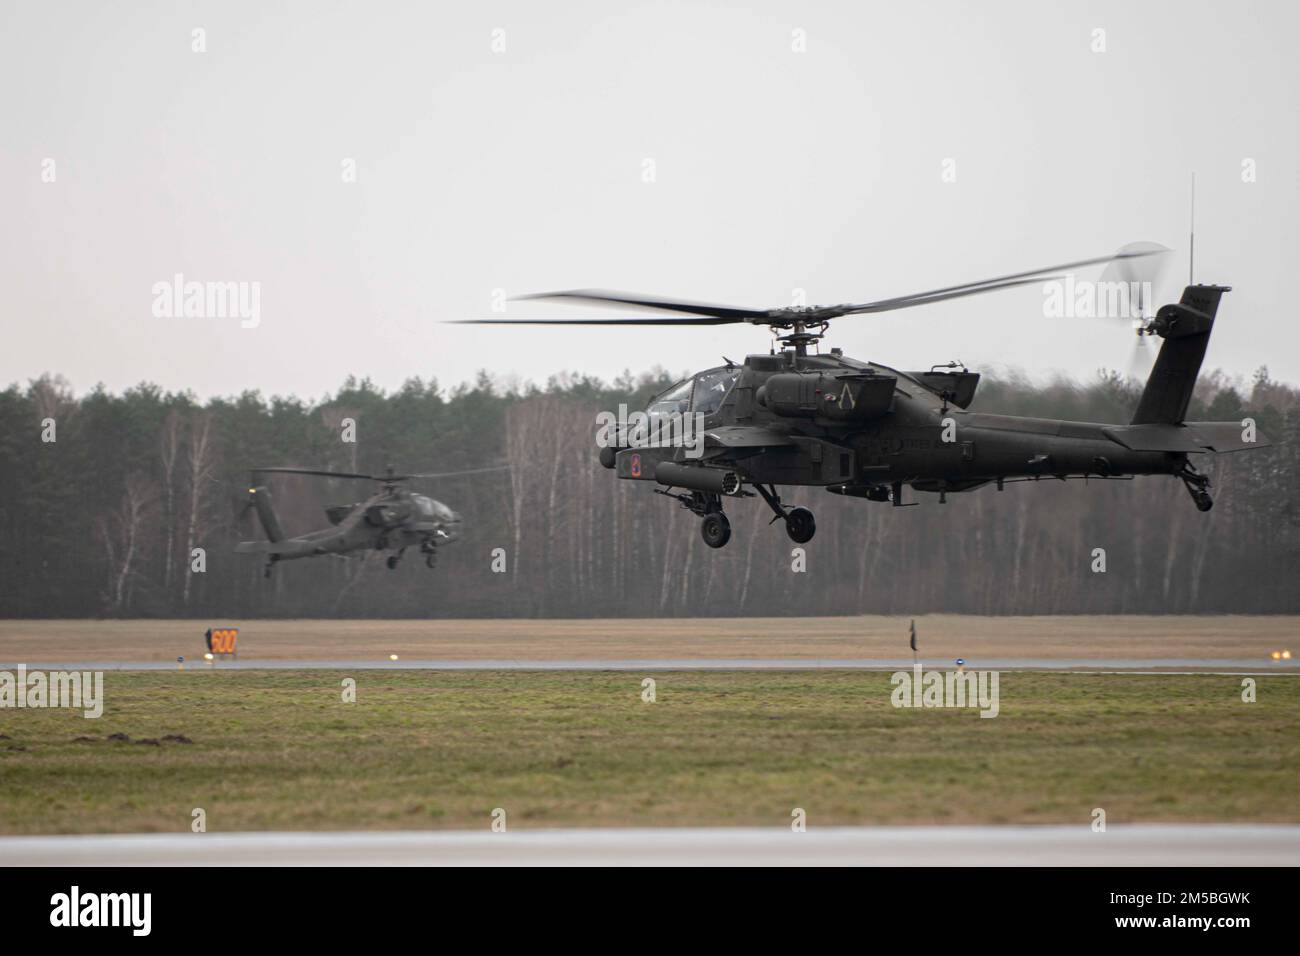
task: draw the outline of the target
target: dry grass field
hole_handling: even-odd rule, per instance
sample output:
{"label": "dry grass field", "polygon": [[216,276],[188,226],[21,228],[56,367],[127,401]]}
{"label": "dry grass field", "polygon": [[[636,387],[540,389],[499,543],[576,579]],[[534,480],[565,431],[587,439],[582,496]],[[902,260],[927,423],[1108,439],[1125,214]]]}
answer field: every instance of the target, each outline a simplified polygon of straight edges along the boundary
{"label": "dry grass field", "polygon": [[[324,660],[377,660],[395,653],[404,658],[436,660],[694,659],[709,658],[902,658],[910,655],[907,643],[908,618],[877,617],[578,620],[216,620],[0,620],[0,663],[80,661],[165,661],[202,656],[204,630],[213,624],[241,627],[240,654],[243,659]],[[933,660],[1023,657],[1052,658],[1258,658],[1264,665],[1273,649],[1290,648],[1300,657],[1300,618],[1279,616],[1152,616],[982,617],[931,615],[916,619],[923,658]]]}

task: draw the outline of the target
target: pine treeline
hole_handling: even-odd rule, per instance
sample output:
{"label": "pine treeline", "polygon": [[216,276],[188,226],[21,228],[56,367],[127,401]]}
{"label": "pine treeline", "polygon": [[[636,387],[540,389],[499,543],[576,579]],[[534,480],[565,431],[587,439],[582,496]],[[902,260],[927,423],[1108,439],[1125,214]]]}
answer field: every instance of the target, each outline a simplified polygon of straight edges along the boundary
{"label": "pine treeline", "polygon": [[[949,496],[917,495],[922,507],[902,509],[806,489],[785,489],[788,501],[813,508],[819,523],[803,574],[792,571],[792,543],[757,499],[732,503],[733,542],[717,553],[703,545],[695,518],[644,483],[620,482],[596,463],[595,414],[626,401],[634,409],[671,380],[660,371],[607,384],[587,378],[557,377],[544,388],[498,388],[486,377],[448,391],[416,379],[389,394],[351,378],[336,395],[315,403],[251,393],[202,403],[145,384],[114,396],[99,388],[78,399],[56,378],[0,391],[0,617],[620,617],[951,612],[987,614],[1118,613],[1296,613],[1300,601],[1292,581],[1300,548],[1300,493],[1296,489],[1300,391],[1270,381],[1262,369],[1249,389],[1237,389],[1221,375],[1204,376],[1189,419],[1229,421],[1252,416],[1275,447],[1205,461],[1214,480],[1215,509],[1199,514],[1176,479],[1020,483]],[[261,536],[244,503],[250,466],[285,465],[369,471],[470,469],[505,461],[511,471],[420,485],[464,516],[464,539],[443,550],[436,572],[413,560],[390,573],[376,554],[361,561],[325,557],[281,564],[267,582],[257,556],[231,554],[234,541]],[[1016,378],[982,382],[975,409],[1089,421],[1127,421],[1140,387],[1106,373],[1084,388],[1061,383],[1039,388]],[[371,488],[361,483],[277,477],[271,491],[288,534],[325,526],[324,505],[360,500]],[[339,440],[344,418],[356,421],[357,443]],[[1092,572],[1095,548],[1106,549],[1106,573]],[[54,420],[56,441],[42,442],[43,421]],[[505,572],[493,571],[493,550],[504,549]]]}

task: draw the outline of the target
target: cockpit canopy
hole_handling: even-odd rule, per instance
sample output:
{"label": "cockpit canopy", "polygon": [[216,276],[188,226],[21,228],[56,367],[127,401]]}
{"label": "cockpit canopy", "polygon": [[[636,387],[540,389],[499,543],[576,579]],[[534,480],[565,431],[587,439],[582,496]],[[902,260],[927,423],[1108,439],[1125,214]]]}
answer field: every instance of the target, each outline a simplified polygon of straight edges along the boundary
{"label": "cockpit canopy", "polygon": [[717,412],[739,376],[741,369],[736,366],[726,366],[699,373],[694,377],[690,411],[708,416]]}
{"label": "cockpit canopy", "polygon": [[742,371],[739,366],[725,366],[701,372],[674,385],[654,398],[646,410],[652,421],[675,413],[681,415],[689,412],[710,415],[717,411]]}
{"label": "cockpit canopy", "polygon": [[434,520],[444,522],[450,522],[455,520],[455,516],[451,509],[442,503],[423,495],[413,494],[411,498],[417,510],[419,519],[426,521]]}
{"label": "cockpit canopy", "polygon": [[653,398],[646,410],[645,427],[634,427],[630,436],[632,444],[683,433],[683,423],[687,416],[702,415],[708,417],[717,412],[741,373],[739,366],[725,366],[701,372],[690,378],[680,381]]}

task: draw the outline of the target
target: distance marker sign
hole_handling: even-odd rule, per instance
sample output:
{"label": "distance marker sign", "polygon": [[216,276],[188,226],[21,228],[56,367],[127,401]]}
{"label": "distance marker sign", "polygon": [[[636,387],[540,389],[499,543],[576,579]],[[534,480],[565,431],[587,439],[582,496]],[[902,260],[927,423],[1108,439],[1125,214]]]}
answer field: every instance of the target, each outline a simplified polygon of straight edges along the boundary
{"label": "distance marker sign", "polygon": [[237,651],[237,645],[239,630],[235,628],[209,628],[205,633],[206,642],[209,652],[215,655],[235,655]]}

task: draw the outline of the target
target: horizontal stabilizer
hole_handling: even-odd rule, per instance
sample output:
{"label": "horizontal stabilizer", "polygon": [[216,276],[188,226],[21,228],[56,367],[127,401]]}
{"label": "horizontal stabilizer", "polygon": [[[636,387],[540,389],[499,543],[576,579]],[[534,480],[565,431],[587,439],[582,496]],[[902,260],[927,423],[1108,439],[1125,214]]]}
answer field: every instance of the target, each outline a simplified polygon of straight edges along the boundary
{"label": "horizontal stabilizer", "polygon": [[1239,422],[1190,422],[1183,424],[1146,424],[1122,426],[1106,426],[1102,430],[1112,440],[1130,450],[1144,452],[1195,453],[1223,453],[1264,447],[1270,444],[1262,435],[1254,434],[1254,442],[1246,440],[1247,429]]}
{"label": "horizontal stabilizer", "polygon": [[[240,542],[234,549],[235,553],[255,553],[275,555],[300,554],[304,552],[303,545],[301,539],[287,539],[280,541],[256,541]],[[317,549],[311,553],[326,553]]]}
{"label": "horizontal stabilizer", "polygon": [[[1271,442],[1264,436],[1253,429],[1248,433],[1247,428],[1240,422],[1188,422],[1185,427],[1194,432],[1204,446],[1217,453],[1226,453],[1270,446]],[[1252,440],[1247,440],[1248,435]]]}

